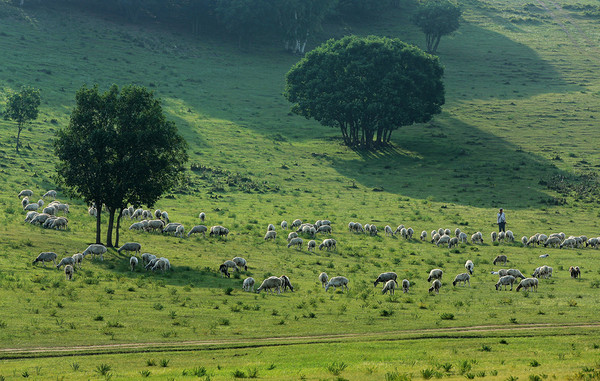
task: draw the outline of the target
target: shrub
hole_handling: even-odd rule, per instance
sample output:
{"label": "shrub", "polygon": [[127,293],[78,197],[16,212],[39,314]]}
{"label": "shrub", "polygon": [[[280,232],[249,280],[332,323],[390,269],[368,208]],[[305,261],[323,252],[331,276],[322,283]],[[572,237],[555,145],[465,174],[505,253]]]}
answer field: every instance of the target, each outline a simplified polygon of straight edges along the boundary
{"label": "shrub", "polygon": [[246,374],[242,371],[238,369],[236,369],[232,374],[234,378],[246,378]]}
{"label": "shrub", "polygon": [[482,346],[481,350],[484,352],[491,352],[492,350],[491,346],[485,345],[487,344],[482,344]]}
{"label": "shrub", "polygon": [[149,370],[142,370],[144,371],[140,371],[140,375],[145,378],[149,377],[151,373]]}
{"label": "shrub", "polygon": [[440,318],[443,320],[452,320],[454,319],[454,315],[451,313],[445,313],[447,312],[440,314]]}
{"label": "shrub", "polygon": [[327,370],[332,374],[336,376],[340,375],[342,371],[346,369],[348,365],[343,362],[334,362],[328,365],[327,366]]}
{"label": "shrub", "polygon": [[147,359],[146,361],[146,365],[149,366],[156,366],[156,363],[154,359]]}
{"label": "shrub", "polygon": [[160,362],[160,366],[163,367],[168,367],[170,360],[168,359],[161,359]]}
{"label": "shrub", "polygon": [[102,376],[107,376],[112,368],[110,365],[103,363],[96,367],[95,372]]}
{"label": "shrub", "polygon": [[537,367],[541,365],[538,361],[534,359],[534,360],[531,361],[530,364],[531,367]]}
{"label": "shrub", "polygon": [[434,376],[435,372],[435,370],[431,368],[426,368],[428,369],[422,369],[420,372],[423,378],[426,379],[430,379]]}

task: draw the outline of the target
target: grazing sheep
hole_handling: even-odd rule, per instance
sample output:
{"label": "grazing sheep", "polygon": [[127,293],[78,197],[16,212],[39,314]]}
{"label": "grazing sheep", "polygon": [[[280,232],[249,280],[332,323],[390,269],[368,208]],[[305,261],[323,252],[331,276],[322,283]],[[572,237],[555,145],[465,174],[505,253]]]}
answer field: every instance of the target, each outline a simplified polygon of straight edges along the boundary
{"label": "grazing sheep", "polygon": [[515,238],[513,232],[511,230],[507,230],[505,234],[505,239],[509,242],[513,243]]}
{"label": "grazing sheep", "polygon": [[254,288],[255,282],[254,278],[250,277],[244,279],[243,283],[243,287],[242,287],[244,291],[249,292],[250,292],[251,289],[253,293],[254,292]]}
{"label": "grazing sheep", "polygon": [[45,206],[44,205],[44,200],[40,199],[37,201],[37,204],[41,207]]}
{"label": "grazing sheep", "polygon": [[315,231],[318,233],[323,233],[330,234],[332,233],[332,229],[330,225],[322,225]]}
{"label": "grazing sheep", "polygon": [[328,282],[328,276],[325,272],[321,272],[319,276],[319,280],[322,284],[323,287],[325,287]]}
{"label": "grazing sheep", "polygon": [[458,238],[461,232],[460,228],[456,228],[455,231],[455,236]]}
{"label": "grazing sheep", "polygon": [[161,214],[162,219],[166,221],[168,224],[170,220],[169,219],[168,213],[165,211],[164,210]]}
{"label": "grazing sheep", "polygon": [[441,287],[441,283],[439,279],[435,279],[432,283],[432,286],[428,289],[429,293],[432,293],[430,292],[435,291],[436,294],[439,294],[439,290]]}
{"label": "grazing sheep", "polygon": [[144,230],[144,224],[140,222],[137,222],[130,225],[129,230]]}
{"label": "grazing sheep", "polygon": [[329,251],[332,249],[338,250],[337,249],[336,243],[337,244],[336,240],[332,239],[325,239],[319,246],[319,250],[321,250],[324,248],[326,248],[328,252]]}
{"label": "grazing sheep", "polygon": [[505,275],[511,275],[517,278],[525,279],[524,275],[517,269],[508,269]]}
{"label": "grazing sheep", "polygon": [[470,274],[472,275],[473,273],[474,265],[472,261],[471,260],[467,260],[465,264],[465,267],[469,273]]}
{"label": "grazing sheep", "polygon": [[356,223],[354,222],[349,222],[348,226],[349,232],[354,232],[355,230]]}
{"label": "grazing sheep", "polygon": [[295,232],[290,232],[288,235],[287,241],[289,242],[293,239],[298,237],[298,234]]}
{"label": "grazing sheep", "polygon": [[287,275],[283,275],[279,278],[282,282],[282,291],[285,292],[288,288],[293,292],[294,290],[292,285],[291,284],[289,277],[285,276]]}
{"label": "grazing sheep", "polygon": [[45,262],[48,262],[53,261],[54,265],[56,265],[57,254],[53,252],[41,252],[33,262],[33,264],[37,263],[38,262],[42,262],[44,267],[46,267]]}
{"label": "grazing sheep", "polygon": [[188,237],[192,234],[198,233],[202,233],[202,234],[205,239],[206,233],[208,230],[207,226],[203,225],[196,225],[189,231],[187,235]]}
{"label": "grazing sheep", "polygon": [[66,278],[66,280],[72,280],[73,275],[74,271],[74,269],[72,265],[66,265],[64,270]]}
{"label": "grazing sheep", "polygon": [[50,202],[49,206],[53,206],[56,210],[57,212],[60,211],[64,212],[66,214],[70,213],[69,212],[69,206],[68,204],[58,203],[53,203],[55,202],[51,203]]}
{"label": "grazing sheep", "polygon": [[382,291],[383,294],[385,294],[389,291],[391,295],[394,295],[397,284],[395,280],[388,280],[384,285]]}
{"label": "grazing sheep", "polygon": [[466,244],[468,241],[468,237],[466,233],[462,232],[460,232],[458,238],[459,242],[464,243]]}
{"label": "grazing sheep", "polygon": [[472,244],[479,243],[483,243],[480,241],[480,237],[478,233],[474,233],[473,235],[472,233],[471,240]]}
{"label": "grazing sheep", "polygon": [[538,245],[542,244],[546,244],[545,243],[549,237],[548,236],[543,234],[539,234],[537,237],[537,243]]}
{"label": "grazing sheep", "polygon": [[348,290],[348,286],[349,280],[345,277],[341,276],[337,276],[332,278],[331,278],[325,287],[325,291],[327,292],[327,290],[331,287],[333,287],[335,292],[337,287],[341,287],[343,293],[344,287]]}
{"label": "grazing sheep", "polygon": [[156,209],[154,213],[154,217],[158,219],[160,219],[162,216],[162,211],[160,209]]}
{"label": "grazing sheep", "polygon": [[456,237],[451,237],[448,243],[448,248],[451,248],[457,246],[459,242],[459,239]]}
{"label": "grazing sheep", "polygon": [[29,203],[29,198],[27,197],[25,197],[21,200],[22,208],[25,208]]}
{"label": "grazing sheep", "polygon": [[437,231],[437,233],[441,236],[443,236],[445,233],[445,229],[441,228],[440,227]]}
{"label": "grazing sheep", "polygon": [[545,258],[549,257],[549,254],[543,254],[538,257],[540,258]]}
{"label": "grazing sheep", "polygon": [[292,238],[289,242],[287,246],[287,248],[290,248],[292,246],[297,246],[298,249],[300,249],[303,243],[303,242],[302,238],[298,237],[294,238]]}
{"label": "grazing sheep", "polygon": [[221,273],[222,277],[227,276],[229,279],[230,275],[228,271],[228,267],[224,264],[221,264],[219,268],[219,272]]}
{"label": "grazing sheep", "polygon": [[175,236],[181,237],[182,239],[185,233],[184,229],[184,225],[179,225],[176,227]]}
{"label": "grazing sheep", "polygon": [[435,245],[439,247],[440,244],[449,244],[450,240],[450,237],[451,236],[443,234],[437,241]]}
{"label": "grazing sheep", "polygon": [[495,265],[499,263],[501,263],[506,264],[508,260],[506,255],[499,255],[493,260],[493,264]]}
{"label": "grazing sheep", "polygon": [[456,286],[456,284],[462,282],[464,287],[465,286],[466,286],[468,282],[470,288],[470,275],[467,273],[462,273],[455,276],[453,283],[453,286]]}
{"label": "grazing sheep", "polygon": [[293,221],[292,226],[293,227],[298,227],[302,225],[302,221],[299,219],[297,219]]}
{"label": "grazing sheep", "polygon": [[437,230],[432,230],[430,234],[430,236],[433,238],[436,234],[440,235],[439,234]]}
{"label": "grazing sheep", "polygon": [[528,246],[528,238],[527,236],[523,236],[521,239],[521,241],[523,245],[524,246]]}
{"label": "grazing sheep", "polygon": [[58,229],[63,228],[66,230],[66,229],[68,225],[68,220],[64,217],[59,217],[55,219],[54,219],[52,225],[51,223],[50,228],[58,230]]}
{"label": "grazing sheep", "polygon": [[503,242],[505,238],[506,233],[501,231],[501,232],[498,233],[498,242]]}
{"label": "grazing sheep", "polygon": [[492,242],[496,242],[498,238],[498,233],[494,231],[492,232],[491,233],[491,240]]}
{"label": "grazing sheep", "polygon": [[57,269],[60,269],[61,266],[71,265],[75,264],[75,259],[71,256],[69,257],[65,257],[61,259],[61,260],[56,266]]}
{"label": "grazing sheep", "polygon": [[151,230],[154,231],[161,231],[164,229],[165,225],[163,221],[159,219],[154,219],[156,220],[151,220],[147,222],[147,226],[145,226],[145,229],[149,231]]}
{"label": "grazing sheep", "polygon": [[222,226],[218,225],[216,226],[212,226],[210,229],[209,236],[219,236],[219,237],[223,236],[227,237],[228,233],[229,235],[229,230]]}
{"label": "grazing sheep", "polygon": [[560,244],[559,249],[563,249],[561,248],[566,247],[574,248],[577,244],[576,240],[573,238],[569,238],[567,239],[566,239]]}
{"label": "grazing sheep", "polygon": [[[88,209],[88,214],[93,217],[97,217],[97,210],[94,206],[90,206]],[[54,211],[54,208],[53,207],[49,207],[45,209],[44,210],[52,208]],[[54,214],[53,212],[52,214]]]}
{"label": "grazing sheep", "polygon": [[378,234],[378,230],[376,225],[372,224],[370,226],[369,232],[370,230],[370,235],[373,236],[379,235]]}
{"label": "grazing sheep", "polygon": [[35,203],[32,203],[28,204],[23,208],[25,212],[26,211],[37,211],[35,210],[39,209],[39,204]]}
{"label": "grazing sheep", "polygon": [[236,266],[240,268],[244,268],[244,271],[247,271],[248,267],[247,266],[247,262],[244,258],[240,257],[235,257],[231,260],[236,264]]}
{"label": "grazing sheep", "polygon": [[380,283],[384,283],[390,280],[392,280],[396,281],[397,279],[397,274],[394,272],[388,272],[384,273],[381,273],[377,278],[374,283],[374,287],[375,287]]}
{"label": "grazing sheep", "polygon": [[55,190],[50,190],[46,192],[42,197],[44,200],[47,197],[53,197],[51,198],[56,199],[57,193]]}
{"label": "grazing sheep", "polygon": [[275,231],[275,226],[272,224],[268,224],[267,231]]}
{"label": "grazing sheep", "polygon": [[532,290],[537,292],[538,284],[538,279],[536,278],[526,278],[522,280],[521,281],[516,290],[518,292],[522,287],[526,291],[528,291],[530,287]]}
{"label": "grazing sheep", "polygon": [[427,231],[422,231],[421,236],[420,234],[420,239],[423,241],[425,241],[427,237]]}
{"label": "grazing sheep", "polygon": [[394,232],[390,226],[388,225],[387,224],[384,228],[385,236],[394,236]]}
{"label": "grazing sheep", "polygon": [[363,233],[364,231],[363,225],[359,223],[355,223],[354,227],[354,231],[357,233]]}
{"label": "grazing sheep", "polygon": [[402,228],[400,231],[400,234],[402,238],[406,239],[408,235],[407,230],[406,228]]}
{"label": "grazing sheep", "polygon": [[498,281],[495,286],[496,290],[500,291],[501,290],[501,286],[504,285],[504,290],[506,290],[506,286],[510,285],[510,291],[514,290],[513,289],[513,285],[515,281],[515,277],[511,275],[507,275],[500,277]]}
{"label": "grazing sheep", "polygon": [[438,232],[434,232],[436,233],[433,233],[431,237],[432,237],[431,242],[432,243],[437,243],[437,242],[440,238],[441,237]]}
{"label": "grazing sheep", "polygon": [[199,213],[199,217],[202,223],[203,221],[204,223],[206,216],[207,215],[203,212],[200,212],[202,213]]}
{"label": "grazing sheep", "polygon": [[77,253],[72,256],[72,257],[74,260],[74,264],[76,264],[81,270],[81,265],[83,261],[83,256],[81,253]]}
{"label": "grazing sheep", "polygon": [[282,221],[280,225],[282,229],[283,230],[287,230],[288,226],[288,225],[287,221],[283,220],[285,221]]}
{"label": "grazing sheep", "polygon": [[413,230],[410,226],[407,230],[407,239],[411,240],[414,234],[414,228]]}
{"label": "grazing sheep", "polygon": [[182,225],[179,223],[169,223],[162,229],[162,233],[173,233],[175,234],[179,225]]}
{"label": "grazing sheep", "polygon": [[310,240],[308,243],[307,247],[308,251],[310,251],[315,252],[316,246],[316,241],[314,240]]}
{"label": "grazing sheep", "polygon": [[267,293],[271,292],[274,293],[273,289],[277,289],[277,294],[281,294],[282,281],[279,277],[271,276],[263,281],[260,287],[257,288],[256,291],[258,294],[262,290],[266,290]]}
{"label": "grazing sheep", "polygon": [[409,291],[410,283],[407,279],[403,279],[402,284],[403,293],[408,293]]}
{"label": "grazing sheep", "polygon": [[101,260],[103,261],[103,254],[107,252],[107,248],[104,246],[100,244],[90,244],[86,250],[82,252],[83,257],[84,257],[89,254],[92,254],[93,256],[98,255],[100,255]]}
{"label": "grazing sheep", "polygon": [[153,271],[161,270],[163,273],[171,268],[170,263],[167,258],[162,257],[157,259],[154,265],[151,269]]}
{"label": "grazing sheep", "polygon": [[139,254],[141,250],[141,244],[134,242],[129,242],[122,245],[117,251],[119,255],[122,251],[126,251],[130,252],[134,251],[138,253]]}
{"label": "grazing sheep", "polygon": [[144,266],[145,266],[153,260],[157,258],[155,255],[148,253],[143,253],[142,256],[142,261]]}
{"label": "grazing sheep", "polygon": [[22,190],[18,195],[19,198],[24,197],[32,197],[33,195],[33,191],[26,189],[27,190]]}
{"label": "grazing sheep", "polygon": [[590,246],[593,248],[597,248],[598,246],[599,241],[598,238],[590,238],[585,242],[585,246],[587,247]]}
{"label": "grazing sheep", "polygon": [[429,276],[427,279],[427,282],[429,282],[433,280],[433,279],[437,279],[441,280],[443,275],[443,271],[440,269],[434,269],[430,271]]}
{"label": "grazing sheep", "polygon": [[24,222],[30,223],[39,213],[35,211],[29,211],[27,214],[25,219]]}
{"label": "grazing sheep", "polygon": [[228,260],[223,263],[228,269],[230,268],[234,269],[237,273],[238,272],[240,271],[235,262],[231,260]]}
{"label": "grazing sheep", "polygon": [[552,276],[552,268],[546,265],[539,267],[535,269],[533,275],[532,273],[532,277],[537,278],[544,278],[546,279]]}
{"label": "grazing sheep", "polygon": [[569,269],[570,275],[572,278],[576,278],[580,277],[580,268],[577,266],[571,266]]}
{"label": "grazing sheep", "polygon": [[451,234],[451,230],[449,229],[445,229],[444,232],[444,234],[450,236]]}
{"label": "grazing sheep", "polygon": [[404,227],[405,229],[405,225],[402,224],[398,226],[394,232],[394,234],[398,234]]}
{"label": "grazing sheep", "polygon": [[558,248],[556,247],[560,247],[561,243],[562,243],[560,237],[556,236],[551,236],[553,237],[549,237],[544,243],[544,247],[549,247],[547,246]]}
{"label": "grazing sheep", "polygon": [[133,256],[131,257],[130,258],[130,268],[132,272],[133,272],[135,268],[138,264],[138,258],[134,256]]}
{"label": "grazing sheep", "polygon": [[35,225],[36,224],[40,224],[40,225],[45,223],[45,221],[51,217],[51,215],[44,213],[40,213],[33,218],[30,223]]}

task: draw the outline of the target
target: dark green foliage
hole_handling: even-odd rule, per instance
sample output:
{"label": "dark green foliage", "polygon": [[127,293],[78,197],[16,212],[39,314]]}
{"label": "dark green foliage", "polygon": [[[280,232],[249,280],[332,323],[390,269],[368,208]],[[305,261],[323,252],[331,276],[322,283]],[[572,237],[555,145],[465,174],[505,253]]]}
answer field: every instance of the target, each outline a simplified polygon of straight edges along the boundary
{"label": "dark green foliage", "polygon": [[[174,185],[184,171],[184,165],[188,158],[186,141],[178,134],[175,124],[166,120],[159,100],[154,99],[154,94],[142,87],[130,85],[120,89],[114,84],[107,92],[101,94],[97,86],[90,89],[84,86],[76,93],[76,104],[67,127],[59,130],[54,145],[59,162],[56,166],[58,180],[67,187],[72,195],[81,197],[88,203],[94,202],[98,208],[96,242],[100,244],[100,227],[102,204],[109,209],[109,221],[106,246],[112,246],[112,231],[115,213],[121,211],[127,204],[152,206],[160,197]],[[119,219],[117,225],[117,245],[118,239]]]}
{"label": "dark green foliage", "polygon": [[20,139],[20,134],[25,125],[33,120],[37,119],[38,115],[39,107],[41,103],[40,91],[31,87],[22,87],[19,92],[12,92],[8,94],[6,108],[3,115],[6,120],[12,120],[16,122],[18,130],[16,146],[16,152],[19,153]]}
{"label": "dark green foliage", "polygon": [[373,36],[365,37],[348,36],[338,40],[330,40],[310,52],[287,73],[286,80],[285,97],[293,104],[292,111],[309,119],[313,118],[326,126],[340,128],[344,141],[348,146],[370,148],[374,142],[379,146],[390,141],[392,131],[402,126],[429,121],[434,114],[440,113],[444,100],[443,69],[437,58],[399,40]]}
{"label": "dark green foliage", "polygon": [[441,37],[449,34],[457,30],[460,26],[459,22],[462,12],[459,6],[448,0],[423,0],[420,4],[413,18],[413,22],[425,33],[426,39],[427,51],[433,54],[436,53]]}

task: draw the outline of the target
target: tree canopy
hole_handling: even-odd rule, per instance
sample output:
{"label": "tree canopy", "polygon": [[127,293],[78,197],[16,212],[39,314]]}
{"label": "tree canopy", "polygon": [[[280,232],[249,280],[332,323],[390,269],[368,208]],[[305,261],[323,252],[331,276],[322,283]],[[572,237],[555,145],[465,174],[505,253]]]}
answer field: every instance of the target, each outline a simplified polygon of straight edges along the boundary
{"label": "tree canopy", "polygon": [[[107,245],[112,247],[112,231],[115,212],[119,212],[129,204],[151,206],[167,191],[173,186],[181,175],[188,159],[186,142],[179,134],[174,123],[166,120],[160,102],[146,88],[130,85],[120,89],[114,84],[107,92],[100,93],[97,86],[90,88],[83,87],[76,93],[76,104],[67,127],[59,130],[54,144],[55,152],[59,160],[56,166],[58,180],[75,196],[83,198],[88,203],[95,203],[98,210],[96,240],[100,244],[101,211],[104,204],[109,212],[109,222],[107,234]],[[117,245],[119,223],[117,219]]]}
{"label": "tree canopy", "polygon": [[16,122],[18,130],[16,145],[16,152],[19,153],[20,139],[20,135],[22,130],[26,124],[38,118],[39,107],[41,103],[40,91],[31,87],[22,87],[20,91],[9,93],[7,101],[6,109],[4,112],[4,118],[7,120],[12,120]]}
{"label": "tree canopy", "polygon": [[444,102],[443,69],[437,57],[432,56],[413,46],[396,39],[372,36],[364,38],[348,36],[338,40],[331,39],[310,52],[287,73],[284,96],[293,103],[292,111],[309,119],[313,118],[324,125],[340,129],[345,143],[349,146],[369,148],[374,144],[380,145],[390,142],[392,131],[400,127],[430,120],[434,114],[440,113]]}
{"label": "tree canopy", "polygon": [[412,21],[426,34],[426,43],[428,52],[435,54],[442,36],[450,34],[458,29],[460,25],[459,22],[462,12],[459,6],[448,0],[425,0],[420,3],[414,16]]}

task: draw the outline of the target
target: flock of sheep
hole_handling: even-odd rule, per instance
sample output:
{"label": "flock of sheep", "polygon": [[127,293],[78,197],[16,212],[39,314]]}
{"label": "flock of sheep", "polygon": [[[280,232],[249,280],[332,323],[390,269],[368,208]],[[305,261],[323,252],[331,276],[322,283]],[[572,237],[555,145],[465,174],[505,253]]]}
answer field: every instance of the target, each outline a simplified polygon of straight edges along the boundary
{"label": "flock of sheep", "polygon": [[[65,228],[68,222],[65,217],[56,217],[57,212],[69,213],[69,206],[56,200],[56,191],[50,190],[36,203],[30,203],[28,198],[33,196],[32,190],[22,190],[19,195],[23,209],[28,212],[25,221],[34,224],[39,224],[48,228]],[[130,207],[123,210],[122,217],[142,220],[131,224],[129,230],[158,231],[184,237],[185,230],[182,224],[169,221],[168,213],[157,209],[153,212],[139,208]],[[555,233],[548,235],[538,233],[530,237],[523,236],[521,241],[524,246],[542,245],[561,248],[588,247],[598,248],[600,237],[588,239],[584,236],[567,236],[563,233]],[[521,279],[517,289],[537,290],[539,278],[550,278],[554,269],[548,266],[542,266],[535,269],[531,277],[527,278],[517,269],[502,269],[492,273],[500,276],[495,286],[497,291],[510,286],[511,291],[517,278]],[[282,230],[287,230],[290,225],[294,230],[287,235],[288,247],[301,248],[304,242],[300,234],[313,238],[319,233],[332,235],[333,229],[329,220],[319,220],[312,224],[297,219],[288,225],[287,221],[281,221],[280,226]],[[89,254],[99,255],[102,261],[107,249],[103,245],[93,244],[82,252],[64,258],[57,264],[57,254],[52,252],[41,252],[33,263],[53,261],[57,268],[65,266],[66,279],[71,280],[76,267],[80,268],[84,257]],[[452,230],[441,228],[430,232],[431,242],[437,246],[443,245],[451,248],[461,243],[468,244],[468,235],[457,228],[452,236]],[[263,281],[256,291],[279,292],[289,289],[293,291],[290,280],[286,275],[279,277],[269,277]],[[141,257],[145,270],[166,271],[172,269],[169,260],[145,252]],[[318,277],[326,292],[330,287],[348,290],[349,279],[342,276],[336,276],[330,279],[324,271]],[[379,275],[374,284],[383,283],[382,293],[393,294],[398,286],[396,272],[387,272]],[[202,233],[205,238],[207,230],[210,236],[227,236],[230,231],[219,224],[211,227],[197,225],[188,231],[187,237],[193,234]],[[220,264],[219,271],[223,276],[230,277],[229,268],[236,271],[247,270],[247,261],[239,256]],[[414,229],[400,225],[394,230],[387,224],[384,228],[385,236],[393,237],[397,235],[407,240],[413,239]],[[362,224],[350,221],[348,228],[351,233],[362,233],[374,236],[379,235],[376,224]],[[469,260],[465,264],[466,272],[455,276],[453,285],[469,285],[474,266],[473,261]],[[439,293],[443,273],[442,269],[434,269],[429,272],[428,282],[432,282],[428,292]],[[491,232],[490,237],[492,242],[514,242],[514,233],[509,230],[505,232]],[[140,254],[142,244],[130,242],[117,249],[118,253],[125,251]],[[319,250],[337,250],[337,240],[327,237],[319,246]],[[273,224],[268,224],[264,240],[276,240],[277,233]],[[242,288],[246,291],[254,290],[255,280],[250,277],[244,279]],[[483,233],[477,232],[470,236],[471,244],[483,244]],[[572,278],[580,277],[580,268],[572,265],[569,270]],[[134,271],[139,262],[137,256],[130,256],[130,271]],[[40,214],[36,210],[43,206],[45,197],[55,198]],[[504,263],[508,261],[504,254],[494,258],[493,264]],[[316,241],[312,238],[307,245],[307,250],[314,252],[317,246]],[[407,278],[401,282],[403,292],[409,292],[410,282]],[[428,239],[428,231],[422,231],[419,237],[422,242]],[[88,210],[90,215],[95,216],[97,211],[93,204]],[[203,223],[206,216],[204,212],[198,215]]]}

